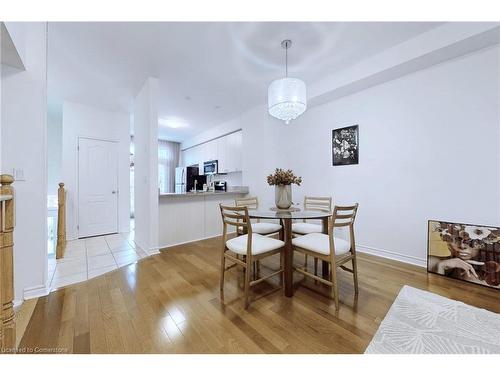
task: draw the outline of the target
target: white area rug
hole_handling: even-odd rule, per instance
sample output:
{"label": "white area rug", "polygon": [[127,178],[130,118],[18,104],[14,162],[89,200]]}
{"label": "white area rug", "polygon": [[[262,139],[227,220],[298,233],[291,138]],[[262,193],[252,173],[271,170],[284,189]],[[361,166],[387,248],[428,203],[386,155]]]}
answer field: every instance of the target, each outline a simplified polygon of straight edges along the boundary
{"label": "white area rug", "polygon": [[459,354],[500,353],[500,315],[431,293],[404,285],[365,352],[371,354]]}

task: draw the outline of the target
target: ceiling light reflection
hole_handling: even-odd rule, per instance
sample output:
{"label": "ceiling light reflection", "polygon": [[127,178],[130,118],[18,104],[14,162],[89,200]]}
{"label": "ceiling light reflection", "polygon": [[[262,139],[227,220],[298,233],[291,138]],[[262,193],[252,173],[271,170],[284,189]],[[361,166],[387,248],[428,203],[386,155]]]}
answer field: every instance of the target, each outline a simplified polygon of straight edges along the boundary
{"label": "ceiling light reflection", "polygon": [[159,118],[157,123],[161,126],[176,129],[189,127],[189,126],[188,122],[181,118],[173,117],[169,117],[165,118]]}

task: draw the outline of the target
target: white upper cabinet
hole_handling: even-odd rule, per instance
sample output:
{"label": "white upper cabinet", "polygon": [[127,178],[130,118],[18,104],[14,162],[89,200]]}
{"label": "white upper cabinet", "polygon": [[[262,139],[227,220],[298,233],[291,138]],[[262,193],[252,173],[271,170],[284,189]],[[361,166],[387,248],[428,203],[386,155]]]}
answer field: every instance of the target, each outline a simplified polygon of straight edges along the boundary
{"label": "white upper cabinet", "polygon": [[227,173],[241,171],[242,169],[242,131],[237,131],[237,132],[218,138],[200,145],[195,146],[181,152],[182,166],[189,166],[198,163],[200,175],[204,173],[203,163],[207,161],[218,160],[218,169],[219,173]]}
{"label": "white upper cabinet", "polygon": [[195,146],[181,152],[182,155],[181,160],[182,158],[182,163],[181,165],[185,167],[188,166],[192,166],[197,164],[199,168],[199,174],[203,174],[203,153],[202,155],[203,149],[199,146]]}
{"label": "white upper cabinet", "polygon": [[206,155],[207,144],[204,144],[193,147],[198,150],[196,155],[197,159],[197,163],[199,167],[199,174],[202,175],[204,174],[204,163]]}
{"label": "white upper cabinet", "polygon": [[243,132],[239,131],[228,135],[228,159],[230,160],[230,164],[229,171],[232,172],[237,172],[242,170],[242,133]]}
{"label": "white upper cabinet", "polygon": [[218,144],[217,140],[213,140],[208,142],[203,145],[205,146],[204,153],[204,161],[207,161],[218,160]]}
{"label": "white upper cabinet", "polygon": [[213,141],[217,143],[217,152],[218,168],[218,172],[221,173],[227,173],[229,172],[228,168],[227,151],[227,138],[228,137],[224,136]]}

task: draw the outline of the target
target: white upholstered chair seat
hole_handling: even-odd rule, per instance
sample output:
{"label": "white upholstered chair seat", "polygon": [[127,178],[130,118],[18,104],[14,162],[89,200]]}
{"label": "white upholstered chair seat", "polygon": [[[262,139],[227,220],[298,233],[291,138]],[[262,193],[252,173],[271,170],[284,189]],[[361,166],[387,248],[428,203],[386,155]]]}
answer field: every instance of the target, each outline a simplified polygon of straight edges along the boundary
{"label": "white upholstered chair seat", "polygon": [[298,234],[304,235],[312,233],[322,233],[323,229],[321,224],[306,223],[302,222],[297,222],[299,223],[293,223],[292,226],[292,232]]}
{"label": "white upholstered chair seat", "polygon": [[[278,249],[284,246],[284,242],[276,239],[261,235],[262,234],[252,233],[252,255],[257,255]],[[247,241],[248,235],[243,235],[231,239],[226,242],[227,248],[235,253],[242,255],[247,255]]]}
{"label": "white upholstered chair seat", "polygon": [[[319,233],[311,233],[300,237],[294,238],[292,241],[293,246],[295,246],[324,255],[330,255],[329,236],[325,234]],[[348,253],[350,250],[350,243],[345,240],[340,238],[334,237],[335,255],[342,255]]]}
{"label": "white upholstered chair seat", "polygon": [[264,235],[278,232],[283,228],[280,224],[264,222],[259,222],[257,223],[252,223],[252,231],[257,234],[261,234]]}

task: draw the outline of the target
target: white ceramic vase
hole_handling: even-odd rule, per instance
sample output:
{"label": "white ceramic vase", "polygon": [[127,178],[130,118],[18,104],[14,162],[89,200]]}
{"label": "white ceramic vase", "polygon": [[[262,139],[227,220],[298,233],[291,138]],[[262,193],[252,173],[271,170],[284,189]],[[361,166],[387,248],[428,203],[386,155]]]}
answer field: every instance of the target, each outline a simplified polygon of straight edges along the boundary
{"label": "white ceramic vase", "polygon": [[282,209],[289,209],[292,204],[292,194],[291,185],[276,185],[275,188],[275,203],[277,208]]}

